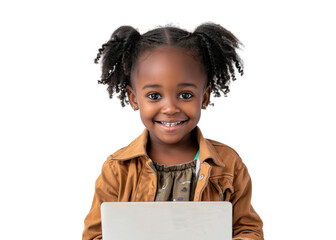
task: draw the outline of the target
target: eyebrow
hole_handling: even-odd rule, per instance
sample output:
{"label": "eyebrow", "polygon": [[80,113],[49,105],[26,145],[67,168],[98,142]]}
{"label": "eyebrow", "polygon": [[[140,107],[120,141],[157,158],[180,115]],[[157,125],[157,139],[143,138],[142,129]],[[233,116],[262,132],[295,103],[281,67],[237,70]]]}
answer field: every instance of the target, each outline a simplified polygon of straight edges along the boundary
{"label": "eyebrow", "polygon": [[[150,84],[146,85],[142,88],[143,90],[149,88],[162,88],[162,86],[157,84]],[[180,87],[184,87],[188,86],[196,88],[198,87],[194,84],[192,83],[181,83],[177,85]]]}
{"label": "eyebrow", "polygon": [[142,88],[143,90],[147,88],[162,88],[162,86],[157,84],[150,84],[146,85]]}
{"label": "eyebrow", "polygon": [[177,85],[179,86],[183,86],[181,87],[188,86],[196,88],[198,87],[194,84],[192,83],[181,83]]}

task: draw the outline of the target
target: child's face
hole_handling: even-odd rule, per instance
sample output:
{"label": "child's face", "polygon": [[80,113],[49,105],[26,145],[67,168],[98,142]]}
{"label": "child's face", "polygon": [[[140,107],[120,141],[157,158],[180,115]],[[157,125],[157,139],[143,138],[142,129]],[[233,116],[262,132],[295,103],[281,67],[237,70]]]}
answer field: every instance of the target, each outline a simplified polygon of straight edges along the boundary
{"label": "child's face", "polygon": [[208,105],[210,96],[210,88],[207,84],[207,77],[205,73],[204,68],[197,55],[193,52],[180,48],[179,47],[159,47],[149,52],[145,52],[139,56],[136,67],[132,73],[132,87],[127,87],[129,100],[133,108],[140,109],[141,120],[150,133],[150,140],[162,144],[176,144],[185,143],[190,140],[190,133],[195,128],[199,121],[201,114],[201,109]]}

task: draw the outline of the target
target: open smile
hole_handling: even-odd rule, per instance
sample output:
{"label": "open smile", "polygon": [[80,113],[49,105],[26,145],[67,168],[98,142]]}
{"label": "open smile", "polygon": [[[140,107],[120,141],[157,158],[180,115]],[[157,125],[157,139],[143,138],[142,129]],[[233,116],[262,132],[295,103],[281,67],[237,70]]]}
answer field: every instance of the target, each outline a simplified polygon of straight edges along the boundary
{"label": "open smile", "polygon": [[183,120],[181,121],[154,121],[157,123],[163,127],[163,128],[172,130],[177,128],[186,122],[188,120]]}
{"label": "open smile", "polygon": [[175,126],[183,122],[184,121],[180,121],[176,122],[158,122],[164,125],[165,126],[170,127]]}

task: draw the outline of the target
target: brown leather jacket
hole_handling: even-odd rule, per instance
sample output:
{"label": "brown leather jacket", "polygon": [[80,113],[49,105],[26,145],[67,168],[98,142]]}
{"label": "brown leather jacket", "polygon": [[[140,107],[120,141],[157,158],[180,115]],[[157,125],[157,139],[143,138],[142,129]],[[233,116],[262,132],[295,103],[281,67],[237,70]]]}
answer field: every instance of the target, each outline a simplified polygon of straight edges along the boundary
{"label": "brown leather jacket", "polygon": [[[253,208],[250,203],[252,189],[251,180],[246,167],[237,153],[231,148],[221,143],[203,138],[201,132],[197,126],[196,135],[198,140],[200,151],[199,157],[200,165],[197,184],[194,197],[194,201],[230,201],[233,206],[233,235],[234,239],[249,239],[258,240],[263,239],[262,221]],[[83,240],[94,239],[101,239],[101,225],[100,206],[102,202],[127,201],[154,201],[157,188],[157,182],[156,173],[152,165],[152,161],[148,156],[146,152],[146,148],[148,133],[146,128],[142,134],[126,147],[121,149],[108,157],[103,165],[101,174],[96,181],[94,198],[91,209],[84,222],[85,226],[83,233]]]}

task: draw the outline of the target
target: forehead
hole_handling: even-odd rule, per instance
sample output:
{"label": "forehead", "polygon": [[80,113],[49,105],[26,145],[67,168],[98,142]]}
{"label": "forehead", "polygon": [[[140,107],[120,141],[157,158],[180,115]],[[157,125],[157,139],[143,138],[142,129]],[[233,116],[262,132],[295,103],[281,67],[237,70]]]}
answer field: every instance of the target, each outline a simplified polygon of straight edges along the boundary
{"label": "forehead", "polygon": [[162,47],[158,47],[152,50],[143,52],[138,58],[135,69],[132,73],[132,83],[139,85],[147,84],[150,82],[170,82],[174,83],[189,82],[202,85],[206,83],[206,76],[203,65],[201,62],[199,57],[195,51],[177,47],[166,46]]}

